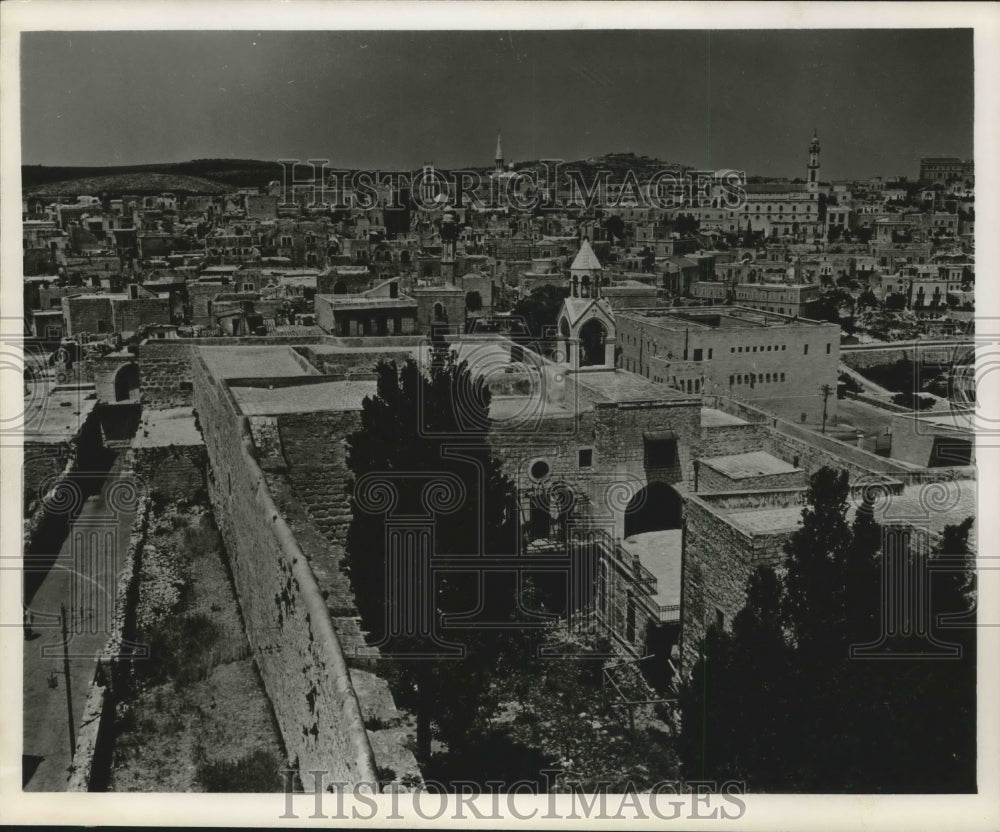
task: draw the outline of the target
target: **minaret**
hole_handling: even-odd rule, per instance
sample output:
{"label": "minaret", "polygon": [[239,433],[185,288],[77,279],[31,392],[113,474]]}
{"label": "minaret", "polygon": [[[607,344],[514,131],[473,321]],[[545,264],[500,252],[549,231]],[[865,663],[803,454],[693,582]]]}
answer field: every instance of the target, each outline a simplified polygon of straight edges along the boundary
{"label": "minaret", "polygon": [[495,175],[500,176],[503,172],[504,167],[503,162],[503,155],[501,141],[501,133],[498,128],[495,161]]}
{"label": "minaret", "polygon": [[441,276],[444,283],[449,284],[453,283],[455,279],[456,257],[456,242],[459,231],[456,214],[450,208],[443,213],[440,230],[442,245],[441,268]]}
{"label": "minaret", "polygon": [[807,167],[808,174],[807,179],[807,188],[809,193],[814,197],[818,194],[818,172],[820,165],[819,159],[820,147],[817,131],[814,128],[814,135],[809,145],[809,161]]}

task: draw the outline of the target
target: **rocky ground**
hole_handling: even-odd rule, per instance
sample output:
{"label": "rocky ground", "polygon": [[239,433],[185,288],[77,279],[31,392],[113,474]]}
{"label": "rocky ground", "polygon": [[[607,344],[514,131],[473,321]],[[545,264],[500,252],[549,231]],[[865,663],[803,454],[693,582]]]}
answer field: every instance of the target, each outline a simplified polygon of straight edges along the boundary
{"label": "rocky ground", "polygon": [[284,754],[272,713],[251,654],[224,559],[221,542],[206,506],[167,504],[154,504],[148,538],[142,557],[137,617],[140,642],[150,645],[150,660],[137,664],[135,697],[120,709],[109,791],[280,791],[285,787],[277,770],[284,767]]}

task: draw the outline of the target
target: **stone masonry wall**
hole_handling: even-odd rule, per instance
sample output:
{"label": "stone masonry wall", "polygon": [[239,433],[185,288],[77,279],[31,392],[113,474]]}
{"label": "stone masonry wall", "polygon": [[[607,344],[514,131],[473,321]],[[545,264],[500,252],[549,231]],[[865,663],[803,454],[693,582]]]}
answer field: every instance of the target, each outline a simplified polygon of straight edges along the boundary
{"label": "stone masonry wall", "polygon": [[775,489],[767,492],[714,495],[704,498],[693,496],[686,501],[686,542],[683,558],[681,606],[681,674],[688,674],[697,660],[705,633],[721,612],[725,628],[730,628],[735,615],[745,606],[747,581],[757,566],[768,565],[781,570],[784,559],[784,547],[792,532],[786,531],[752,534],[736,527],[721,513],[729,509],[787,507],[802,504],[804,491],[800,489]]}
{"label": "stone masonry wall", "polygon": [[172,344],[147,342],[137,346],[137,360],[139,367],[141,398],[143,405],[153,408],[185,407],[192,405],[192,372],[191,368],[192,350],[187,344],[181,343]]}
{"label": "stone masonry wall", "polygon": [[743,490],[752,490],[802,487],[806,485],[805,475],[803,471],[764,475],[734,479],[706,464],[698,465],[697,488],[698,493],[705,492]]}
{"label": "stone masonry wall", "polygon": [[257,462],[247,421],[237,410],[226,385],[215,382],[199,355],[193,356],[194,400],[210,461],[209,492],[220,531],[229,552],[233,578],[250,641],[287,750],[301,771],[324,769],[331,780],[376,783],[374,757],[345,659],[325,602],[308,561],[270,495],[263,472]]}
{"label": "stone masonry wall", "polygon": [[765,426],[753,423],[741,425],[731,425],[706,428],[702,428],[700,441],[697,448],[696,458],[706,458],[757,451],[762,449],[767,443],[768,432]]}
{"label": "stone masonry wall", "polygon": [[327,601],[332,613],[338,617],[357,615],[355,600],[348,580],[342,571],[343,548],[351,518],[347,486],[351,475],[347,467],[345,437],[360,426],[360,412],[350,411],[295,414],[282,414],[277,421],[277,430],[287,467],[287,478],[296,496],[304,507],[313,524],[331,544],[330,553],[334,560],[333,568],[326,571],[324,587],[329,593]]}
{"label": "stone masonry wall", "polygon": [[702,640],[707,629],[716,619],[717,611],[721,611],[727,624],[744,607],[747,580],[755,567],[752,538],[725,521],[700,500],[690,497],[686,504],[686,543],[683,559],[681,599],[681,676],[690,672],[698,657]]}
{"label": "stone masonry wall", "polygon": [[200,445],[139,448],[131,448],[129,453],[133,470],[150,485],[151,494],[163,496],[171,500],[179,500],[193,497],[197,492],[205,488],[205,447]]}

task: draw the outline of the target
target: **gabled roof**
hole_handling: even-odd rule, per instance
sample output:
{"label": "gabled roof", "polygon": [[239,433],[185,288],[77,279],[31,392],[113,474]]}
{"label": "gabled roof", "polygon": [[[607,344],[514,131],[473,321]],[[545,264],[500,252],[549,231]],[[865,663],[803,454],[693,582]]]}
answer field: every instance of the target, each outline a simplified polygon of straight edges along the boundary
{"label": "gabled roof", "polygon": [[587,238],[583,238],[581,247],[574,260],[570,268],[573,271],[581,270],[585,271],[590,270],[602,270],[602,265],[593,250]]}
{"label": "gabled roof", "polygon": [[567,297],[564,301],[563,309],[571,327],[575,326],[595,305],[595,313],[604,320],[613,323],[614,319],[607,301],[602,298],[583,298]]}

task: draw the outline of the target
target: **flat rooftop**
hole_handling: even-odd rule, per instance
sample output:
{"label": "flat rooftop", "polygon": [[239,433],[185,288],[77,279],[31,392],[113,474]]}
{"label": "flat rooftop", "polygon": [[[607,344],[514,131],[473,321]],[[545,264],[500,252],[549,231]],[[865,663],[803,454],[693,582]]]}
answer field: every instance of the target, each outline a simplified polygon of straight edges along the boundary
{"label": "flat rooftop", "polygon": [[334,381],[297,386],[269,388],[253,387],[231,387],[231,392],[237,404],[246,416],[255,416],[330,411],[336,412],[361,410],[364,397],[377,393],[377,383],[373,380],[357,381]]}
{"label": "flat rooftop", "polygon": [[97,404],[94,385],[85,385],[47,390],[44,381],[29,386],[30,394],[24,397],[23,438],[25,442],[54,443],[68,441],[74,437]]}
{"label": "flat rooftop", "polygon": [[779,326],[817,326],[830,325],[823,322],[802,318],[794,318],[781,314],[737,306],[710,307],[630,309],[620,311],[617,317],[639,321],[645,324],[668,330],[712,329],[729,328],[759,328]]}
{"label": "flat rooftop", "polygon": [[595,401],[614,402],[657,400],[700,400],[701,396],[691,396],[659,383],[653,382],[638,374],[619,369],[608,369],[593,371],[583,371],[572,374],[572,378],[583,391],[593,394]]}
{"label": "flat rooftop", "polygon": [[750,423],[740,418],[717,409],[703,407],[701,410],[701,427],[705,428],[726,427],[731,426],[746,425]]}
{"label": "flat rooftop", "polygon": [[790,532],[798,528],[801,524],[803,505],[761,509],[752,509],[728,512],[727,517],[732,523],[742,530],[752,534],[761,534]]}
{"label": "flat rooftop", "polygon": [[654,531],[631,536],[622,540],[622,548],[639,558],[641,564],[653,574],[657,581],[657,590],[653,597],[654,602],[661,606],[679,605],[681,596],[682,530]]}
{"label": "flat rooftop", "polygon": [[182,407],[157,410],[144,410],[140,424],[133,439],[132,447],[138,448],[203,445],[203,439],[197,427],[193,407]]}
{"label": "flat rooftop", "polygon": [[[905,523],[940,534],[946,525],[958,524],[970,516],[977,517],[977,485],[974,479],[906,485],[901,494],[894,494],[876,508],[876,521],[882,524],[896,522]],[[793,531],[801,525],[802,505],[758,509],[746,508],[719,511],[736,527],[751,534],[767,534]],[[851,499],[848,504],[847,521],[852,524],[858,508],[857,500]],[[969,541],[974,547],[976,536],[976,525],[974,521]]]}
{"label": "flat rooftop", "polygon": [[[883,523],[898,521],[911,523],[919,527],[924,525],[935,533],[941,533],[946,525],[958,524],[969,516],[977,517],[977,485],[975,480],[970,479],[924,484],[905,485],[902,493],[890,496],[889,500],[876,511],[876,519]],[[852,500],[848,513],[848,520],[853,521],[857,507]],[[977,524],[974,520],[969,541],[974,544]]]}
{"label": "flat rooftop", "polygon": [[740,479],[797,472],[801,470],[766,452],[758,451],[746,453],[706,458],[702,458],[699,462],[732,479]]}
{"label": "flat rooftop", "polygon": [[305,366],[304,358],[298,361],[290,346],[280,345],[276,346],[203,346],[198,348],[210,372],[218,379],[310,375]]}

